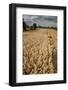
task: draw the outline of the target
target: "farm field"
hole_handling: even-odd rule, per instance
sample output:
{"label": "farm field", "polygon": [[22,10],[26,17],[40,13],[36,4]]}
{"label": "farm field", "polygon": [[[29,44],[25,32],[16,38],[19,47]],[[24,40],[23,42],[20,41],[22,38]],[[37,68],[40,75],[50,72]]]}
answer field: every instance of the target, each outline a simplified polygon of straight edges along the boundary
{"label": "farm field", "polygon": [[27,31],[23,32],[23,66],[22,70],[23,69],[22,71],[24,75],[37,74],[48,74],[57,73],[57,30],[53,29],[44,29],[40,28],[42,29],[38,28],[40,29]]}

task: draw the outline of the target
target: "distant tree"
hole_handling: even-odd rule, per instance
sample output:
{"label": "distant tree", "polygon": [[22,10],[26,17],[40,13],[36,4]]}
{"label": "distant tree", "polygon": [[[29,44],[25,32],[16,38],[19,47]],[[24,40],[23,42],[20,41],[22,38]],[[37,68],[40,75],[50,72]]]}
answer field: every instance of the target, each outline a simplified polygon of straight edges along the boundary
{"label": "distant tree", "polygon": [[23,18],[23,31],[26,31],[26,28],[27,26]]}
{"label": "distant tree", "polygon": [[36,23],[35,22],[33,25],[34,31],[37,27]]}

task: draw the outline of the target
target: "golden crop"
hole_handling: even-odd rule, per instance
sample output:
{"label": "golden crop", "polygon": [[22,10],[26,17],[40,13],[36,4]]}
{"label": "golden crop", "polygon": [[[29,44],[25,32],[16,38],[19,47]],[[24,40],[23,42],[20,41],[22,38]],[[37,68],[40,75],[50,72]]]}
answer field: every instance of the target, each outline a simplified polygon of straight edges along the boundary
{"label": "golden crop", "polygon": [[24,40],[23,38],[23,44],[24,42],[23,47],[23,71],[22,69],[24,75],[29,74],[46,74],[51,73],[49,74],[53,73],[57,73],[57,31],[52,29],[48,30],[50,29],[46,30],[42,29],[42,30],[40,29],[38,30],[37,30],[22,32],[24,33],[23,36]]}

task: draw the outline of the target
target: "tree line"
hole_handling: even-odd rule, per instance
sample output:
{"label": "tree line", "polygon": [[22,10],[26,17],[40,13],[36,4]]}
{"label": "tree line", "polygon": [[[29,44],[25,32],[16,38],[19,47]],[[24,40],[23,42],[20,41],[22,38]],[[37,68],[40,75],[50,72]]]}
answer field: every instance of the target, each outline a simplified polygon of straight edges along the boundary
{"label": "tree line", "polygon": [[28,26],[24,20],[23,18],[23,30],[26,31],[29,29],[30,30],[36,30],[37,26],[35,22],[32,26]]}
{"label": "tree line", "polygon": [[23,31],[34,30],[36,30],[38,28],[50,29],[54,29],[57,30],[57,27],[51,27],[47,26],[49,27],[41,26],[39,25],[38,27],[36,23],[32,23],[34,24],[31,26],[27,25],[25,21],[24,20],[23,18]]}

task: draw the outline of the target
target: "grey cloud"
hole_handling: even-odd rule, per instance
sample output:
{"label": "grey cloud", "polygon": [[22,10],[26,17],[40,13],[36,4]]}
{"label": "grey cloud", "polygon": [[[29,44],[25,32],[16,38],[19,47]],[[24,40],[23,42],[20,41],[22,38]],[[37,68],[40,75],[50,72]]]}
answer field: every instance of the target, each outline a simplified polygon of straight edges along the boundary
{"label": "grey cloud", "polygon": [[46,16],[34,15],[23,15],[24,20],[28,25],[32,25],[34,23],[38,24],[36,25],[46,26],[50,26],[57,27],[57,16]]}

